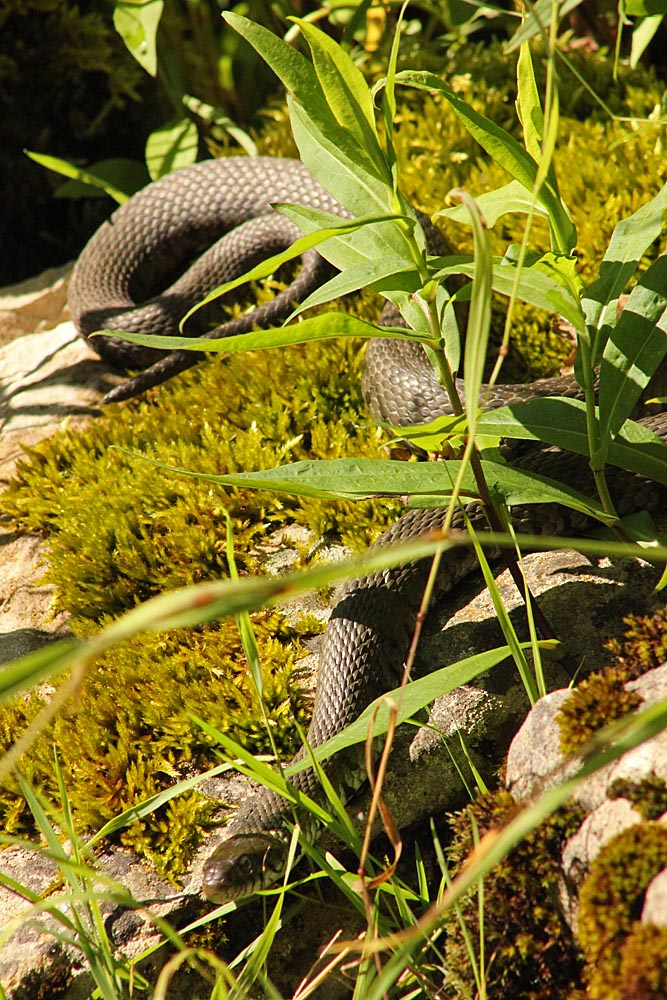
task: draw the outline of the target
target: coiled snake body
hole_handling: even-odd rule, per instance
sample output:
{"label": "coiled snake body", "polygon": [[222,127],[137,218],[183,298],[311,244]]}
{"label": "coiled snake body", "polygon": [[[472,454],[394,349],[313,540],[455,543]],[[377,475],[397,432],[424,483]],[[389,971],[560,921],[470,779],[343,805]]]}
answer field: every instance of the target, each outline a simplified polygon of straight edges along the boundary
{"label": "coiled snake body", "polygon": [[[84,336],[103,328],[175,335],[182,316],[214,286],[243,273],[267,256],[287,247],[299,234],[294,225],[271,209],[276,202],[292,202],[342,215],[346,214],[297,161],[268,158],[210,160],[171,174],[139,192],[98,230],[82,253],[70,282],[69,305],[78,330]],[[314,710],[307,741],[314,748],[351,723],[372,700],[399,684],[429,565],[420,562],[370,575],[347,586],[333,612],[323,640]],[[211,901],[221,902],[247,895],[277,880],[285,866],[289,824],[295,814],[280,796],[262,789],[241,807],[228,827],[227,835],[204,867],[204,892]],[[375,418],[402,425],[427,420],[448,410],[448,402],[419,344],[379,339],[369,344],[363,393]],[[145,370],[107,395],[108,402],[136,395],[196,363],[201,355],[187,351],[165,352],[130,345],[112,337],[96,337],[90,342],[103,358],[123,369],[140,368]],[[304,256],[302,270],[293,284],[270,303],[205,335],[220,336],[278,324],[328,274],[328,266],[313,250]],[[586,458],[553,450],[523,456],[520,465],[592,492],[592,482]],[[557,506],[514,508],[511,515],[517,528],[534,534],[583,531],[587,526],[584,516]],[[620,470],[610,472],[609,483],[621,514],[654,507],[663,497],[657,485]],[[408,511],[376,543],[385,544],[416,536],[437,527],[443,517],[438,510]],[[500,387],[492,403],[499,405],[536,395],[577,393],[572,379],[543,379],[531,386]],[[475,566],[475,556],[466,548],[447,552],[439,579],[440,592],[452,589]],[[341,791],[359,785],[359,761],[354,754],[340,755],[327,762],[327,772]],[[314,799],[323,799],[318,779],[310,767],[296,774],[292,784]],[[487,524],[482,509],[472,503],[466,510],[474,526]],[[667,436],[664,416],[644,421]],[[177,276],[179,266],[196,259],[184,276]],[[463,514],[458,514],[453,527],[464,528]],[[201,327],[186,332],[201,335]]]}

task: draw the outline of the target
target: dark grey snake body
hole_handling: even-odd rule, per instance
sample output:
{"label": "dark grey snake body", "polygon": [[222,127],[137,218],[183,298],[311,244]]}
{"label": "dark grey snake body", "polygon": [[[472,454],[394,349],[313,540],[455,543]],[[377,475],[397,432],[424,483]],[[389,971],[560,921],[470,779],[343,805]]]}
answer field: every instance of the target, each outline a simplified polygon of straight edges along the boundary
{"label": "dark grey snake body", "polygon": [[[83,337],[102,327],[176,335],[181,317],[213,287],[244,272],[260,260],[288,246],[299,233],[293,225],[270,209],[275,202],[293,202],[345,216],[344,212],[296,160],[234,158],[203,163],[168,176],[138,193],[95,233],[75,267],[69,291],[70,310]],[[369,702],[399,684],[429,566],[420,562],[365,577],[347,586],[333,612],[323,640],[316,699],[307,741],[315,748],[354,720]],[[227,837],[204,866],[204,892],[216,903],[246,895],[280,877],[285,861],[287,824],[295,816],[282,798],[263,789],[242,806],[227,829]],[[397,424],[421,422],[448,410],[448,402],[419,344],[379,339],[368,346],[363,393],[375,418]],[[196,352],[158,352],[106,337],[90,341],[102,356],[118,367],[148,369],[110,393],[107,401],[129,398],[199,361]],[[315,252],[308,253],[297,281],[267,306],[206,334],[216,337],[280,323],[299,300],[325,279],[329,269]],[[575,533],[588,527],[584,516],[556,506],[528,506],[511,512],[516,527],[534,534]],[[552,450],[525,455],[519,463],[592,493],[592,481],[585,458]],[[629,473],[612,471],[609,482],[622,514],[651,508],[665,498],[661,488]],[[422,534],[440,525],[442,512],[430,510],[407,512],[377,543],[382,545]],[[572,394],[578,391],[572,379],[544,379],[530,386],[502,387],[492,402],[497,406],[535,395]],[[440,592],[451,590],[476,565],[472,551],[463,548],[446,553],[439,581]],[[356,785],[357,760],[335,758],[326,765],[337,786]],[[296,774],[293,785],[320,801],[322,793],[315,773],[309,767]],[[183,278],[174,278],[178,265],[212,243],[217,241]],[[466,509],[475,526],[487,525],[482,509],[473,504]],[[664,416],[647,421],[658,433],[667,434]],[[464,528],[463,514],[456,514],[454,527]],[[201,335],[201,327],[186,332]]]}

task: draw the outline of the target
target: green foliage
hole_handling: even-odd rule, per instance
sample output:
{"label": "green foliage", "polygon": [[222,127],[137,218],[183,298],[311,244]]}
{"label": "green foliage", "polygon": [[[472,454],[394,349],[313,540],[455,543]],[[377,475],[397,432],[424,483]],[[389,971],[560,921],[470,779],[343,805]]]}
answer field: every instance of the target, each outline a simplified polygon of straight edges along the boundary
{"label": "green foliage", "polygon": [[[628,1000],[632,997],[657,997],[660,993],[651,993],[651,982],[664,982],[667,974],[667,941],[664,929],[658,934],[641,926],[638,921],[645,892],[652,878],[667,866],[667,829],[663,824],[652,822],[629,827],[604,845],[594,860],[579,895],[579,914],[578,937],[586,957],[589,1000]],[[642,968],[646,973],[642,994],[629,992],[628,972],[635,982],[642,980]],[[642,942],[648,946],[639,966],[640,947]],[[633,942],[635,931],[639,935]]]}
{"label": "green foliage", "polygon": [[[56,793],[52,763],[54,742],[59,747],[60,762],[78,829],[96,831],[117,814],[164,789],[192,769],[203,770],[217,761],[211,742],[189,718],[189,712],[202,717],[259,753],[272,751],[234,621],[195,630],[177,630],[134,638],[98,660],[83,682],[73,714],[61,714],[38,739],[20,765],[25,776],[52,798]],[[292,674],[302,649],[293,630],[279,612],[260,612],[252,618],[259,644],[263,673],[263,696],[276,742],[288,756],[295,751],[298,740],[293,721],[306,722],[306,712]],[[189,794],[172,801],[149,819],[133,824],[121,834],[122,843],[152,857],[160,870],[183,871],[213,806],[200,795]],[[43,702],[39,691],[17,700],[0,713],[0,744],[4,750],[34,717]],[[19,833],[30,829],[30,818],[14,777],[3,782],[0,801],[6,832]]]}
{"label": "green foliage", "polygon": [[[486,995],[534,1000],[565,1000],[580,977],[582,959],[554,902],[558,889],[560,856],[566,840],[577,829],[582,817],[577,808],[567,807],[558,811],[545,823],[537,827],[483,880],[483,928],[480,924],[477,892],[469,893],[461,907],[462,923],[450,914],[447,920],[446,963],[451,972],[448,996],[458,999],[475,995],[471,964],[464,938],[463,926],[474,944],[482,933],[488,965],[485,974]],[[477,799],[454,818],[454,837],[449,856],[458,869],[474,847],[473,829],[477,829],[480,837],[510,821],[519,812],[512,796],[503,789]]]}

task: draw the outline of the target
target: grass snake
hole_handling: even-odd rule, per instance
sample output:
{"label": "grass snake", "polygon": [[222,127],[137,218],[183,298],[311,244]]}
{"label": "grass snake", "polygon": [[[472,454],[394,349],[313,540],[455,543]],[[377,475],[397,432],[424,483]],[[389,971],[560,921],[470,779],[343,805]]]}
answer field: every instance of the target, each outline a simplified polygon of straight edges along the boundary
{"label": "grass snake", "polygon": [[[270,207],[277,202],[292,202],[345,216],[343,209],[317,184],[299,161],[283,159],[236,157],[206,161],[170,174],[137,193],[94,234],[76,264],[69,289],[69,305],[74,322],[83,337],[103,328],[175,335],[182,316],[213,287],[240,275],[263,259],[288,247],[300,233],[293,224]],[[426,561],[372,574],[347,585],[333,611],[323,639],[313,717],[306,737],[314,748],[351,723],[372,700],[399,684],[429,568]],[[204,868],[204,894],[216,903],[245,896],[276,881],[284,871],[290,823],[296,815],[281,797],[261,789],[240,807]],[[450,407],[420,344],[379,338],[369,344],[362,387],[373,417],[399,425],[427,421]],[[189,351],[166,352],[129,344],[113,337],[95,337],[90,345],[116,368],[142,370],[106,395],[106,403],[137,395],[196,363],[204,355]],[[323,283],[331,269],[316,251],[307,252],[295,281],[266,305],[208,331],[212,316],[202,309],[187,335],[221,336],[279,324],[309,292]],[[515,463],[564,482],[592,495],[594,486],[586,458],[549,448],[525,454]],[[590,526],[584,515],[553,505],[528,505],[511,511],[515,528],[535,534],[578,533]],[[664,489],[631,473],[609,469],[609,484],[620,514],[655,508],[664,498]],[[500,405],[537,395],[572,395],[580,391],[572,379],[542,379],[529,386],[497,386],[489,405]],[[382,545],[420,535],[441,525],[441,510],[416,510],[405,513],[375,544]],[[447,551],[438,580],[439,593],[449,591],[477,565],[473,551],[466,547]],[[341,793],[352,792],[363,780],[357,751],[348,751],[327,762],[327,772]],[[306,768],[293,777],[294,786],[321,802],[324,796],[313,769]],[[475,527],[488,526],[482,507],[469,503],[465,511]],[[664,416],[643,421],[658,433],[667,434]],[[464,529],[463,512],[456,512],[453,527]],[[397,322],[384,313],[381,322]],[[309,828],[309,817],[297,816]]]}

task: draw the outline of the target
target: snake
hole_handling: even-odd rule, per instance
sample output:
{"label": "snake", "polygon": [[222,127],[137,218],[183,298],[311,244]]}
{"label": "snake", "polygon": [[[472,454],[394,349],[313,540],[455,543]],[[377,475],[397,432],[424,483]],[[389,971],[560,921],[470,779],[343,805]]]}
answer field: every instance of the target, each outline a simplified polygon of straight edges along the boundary
{"label": "snake", "polygon": [[[105,395],[106,404],[140,395],[200,361],[205,352],[142,347],[108,334],[91,337],[98,330],[116,330],[177,336],[182,317],[214,287],[241,275],[262,260],[289,247],[301,232],[273,206],[290,202],[347,219],[348,214],[298,160],[269,157],[228,157],[204,161],[168,174],[132,195],[93,235],[74,266],[67,299],[75,327],[101,357],[117,369],[138,372]],[[323,635],[314,707],[305,742],[313,750],[347,727],[371,702],[400,684],[431,562],[421,560],[351,580],[342,590]],[[240,900],[274,884],[285,875],[292,824],[297,820],[310,838],[319,833],[307,810],[294,808],[275,792],[262,787],[242,803],[203,868],[202,887],[206,899],[217,904]],[[378,337],[368,343],[362,389],[373,418],[399,426],[423,422],[451,410],[448,398],[419,342]],[[202,308],[180,335],[220,337],[280,324],[302,300],[333,272],[320,253],[311,249],[302,255],[300,271],[284,291],[249,313],[223,322]],[[549,447],[521,452],[513,463],[527,471],[546,475],[593,495],[593,482],[587,458]],[[535,535],[585,532],[592,524],[584,514],[552,504],[513,506],[510,516],[515,529]],[[620,515],[655,508],[665,501],[665,488],[630,472],[610,467],[608,481]],[[563,375],[517,386],[496,386],[486,396],[486,406],[507,405],[540,395],[581,395],[575,379]],[[441,509],[408,509],[374,544],[381,547],[438,530],[443,522]],[[324,769],[344,801],[364,782],[363,758],[359,748],[349,748],[325,762]],[[445,550],[433,597],[447,594],[478,565],[471,546]],[[293,760],[305,764],[290,781],[297,791],[326,806],[326,795],[303,747]],[[452,530],[489,527],[484,507],[474,501],[453,515]],[[641,421],[650,429],[667,438],[667,418],[659,414]],[[386,306],[379,323],[392,326],[396,317]],[[426,234],[430,252],[440,252],[436,236]]]}

